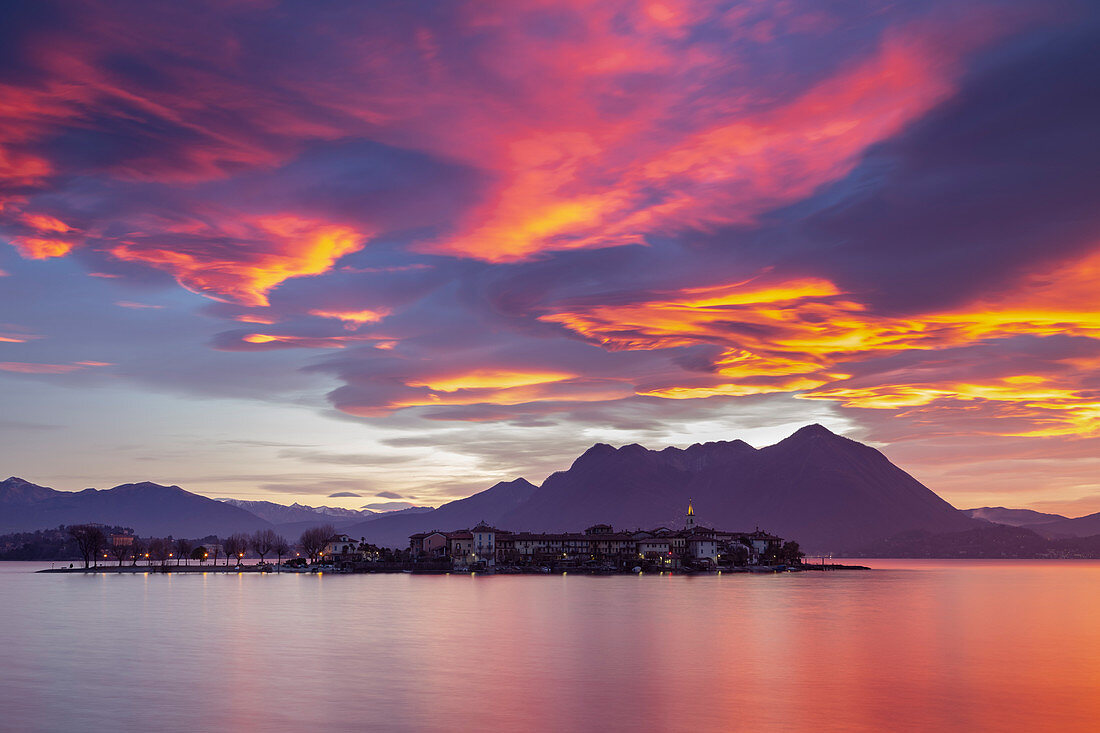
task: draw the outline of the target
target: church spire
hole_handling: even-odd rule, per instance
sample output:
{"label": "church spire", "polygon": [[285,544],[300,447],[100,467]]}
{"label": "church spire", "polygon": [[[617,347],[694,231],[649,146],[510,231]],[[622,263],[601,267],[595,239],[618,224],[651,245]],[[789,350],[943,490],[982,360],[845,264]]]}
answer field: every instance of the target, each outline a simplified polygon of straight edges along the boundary
{"label": "church spire", "polygon": [[687,511],[686,522],[685,528],[689,530],[694,527],[694,511],[692,501],[690,498]]}

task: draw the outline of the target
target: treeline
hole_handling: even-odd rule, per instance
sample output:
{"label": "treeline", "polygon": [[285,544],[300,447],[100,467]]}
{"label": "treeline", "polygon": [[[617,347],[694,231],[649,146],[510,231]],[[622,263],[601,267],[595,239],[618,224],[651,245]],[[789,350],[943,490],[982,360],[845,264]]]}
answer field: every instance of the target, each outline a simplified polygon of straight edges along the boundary
{"label": "treeline", "polygon": [[857,557],[932,558],[951,559],[995,559],[999,558],[1024,559],[1093,559],[1100,558],[1100,535],[1090,537],[1049,539],[1027,528],[990,524],[989,526],[953,533],[933,533],[921,530],[904,533],[875,543],[851,555]]}
{"label": "treeline", "polygon": [[71,525],[66,530],[86,568],[109,559],[115,561],[121,566],[128,562],[134,567],[140,564],[165,566],[187,564],[194,560],[202,565],[209,561],[216,566],[221,557],[227,567],[231,561],[239,565],[250,550],[263,562],[268,555],[275,555],[280,562],[292,549],[288,540],[271,529],[262,529],[251,534],[237,533],[220,540],[212,535],[198,542],[186,538],[160,537],[143,538],[135,536],[112,537],[98,525]]}
{"label": "treeline", "polygon": [[[74,538],[68,531],[66,526],[62,525],[57,528],[40,530],[29,532],[19,532],[0,535],[0,561],[27,561],[36,560],[59,561],[81,560],[81,553]],[[119,526],[102,528],[105,535],[132,533],[132,529]]]}
{"label": "treeline", "polygon": [[224,538],[209,535],[198,540],[169,537],[139,537],[128,527],[79,524],[32,532],[24,532],[0,535],[0,560],[81,561],[86,568],[104,564],[166,566],[210,563],[216,565],[241,564],[246,556],[265,562],[271,556],[281,563],[284,557],[296,552],[313,563],[322,557],[327,543],[337,534],[332,524],[321,525],[305,530],[294,544],[271,528],[249,533],[236,533]]}

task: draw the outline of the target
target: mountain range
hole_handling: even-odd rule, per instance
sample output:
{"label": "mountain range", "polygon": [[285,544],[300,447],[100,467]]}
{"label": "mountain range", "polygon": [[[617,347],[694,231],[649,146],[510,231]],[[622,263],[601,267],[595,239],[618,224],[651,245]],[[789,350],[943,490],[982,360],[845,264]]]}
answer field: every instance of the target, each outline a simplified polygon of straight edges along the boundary
{"label": "mountain range", "polygon": [[64,492],[36,485],[16,477],[0,482],[0,531],[7,532],[52,528],[63,524],[96,523],[133,527],[141,535],[170,535],[189,537],[199,537],[211,534],[223,535],[269,527],[270,523],[243,509],[186,491],[178,486],[165,486],[149,482],[125,484],[107,490],[87,489],[76,492]]}
{"label": "mountain range", "polygon": [[[618,528],[681,527],[688,501],[692,499],[698,523],[725,529],[750,531],[757,528],[799,541],[803,546],[816,551],[842,552],[894,534],[919,529],[935,532],[959,531],[973,526],[975,522],[887,460],[879,451],[835,434],[820,425],[810,425],[771,447],[756,449],[741,440],[697,444],[684,449],[651,450],[635,444],[617,448],[604,444],[594,445],[572,463],[570,469],[550,475],[541,486],[500,484],[492,488],[514,504],[509,510],[494,502],[492,511],[484,510],[478,518],[512,530],[575,531],[597,523],[608,523]],[[391,544],[410,531],[452,528],[469,524],[453,521],[447,505],[411,521],[383,518],[353,528],[369,541]]]}
{"label": "mountain range", "polygon": [[[539,487],[520,477],[434,509],[415,507],[387,513],[230,499],[214,500],[173,487],[146,482],[99,491],[59,492],[14,477],[0,483],[0,533],[86,522],[132,526],[138,533],[197,537],[274,527],[292,540],[307,527],[330,522],[340,531],[385,546],[405,546],[410,533],[434,529],[453,530],[484,521],[506,529],[536,531],[576,531],[600,522],[624,529],[681,526],[688,501],[692,501],[698,523],[723,529],[750,531],[757,528],[796,540],[810,552],[852,553],[900,535],[930,537],[963,533],[991,526],[1010,526],[1048,538],[1080,537],[1100,534],[1100,513],[1074,519],[1027,510],[984,507],[960,511],[890,461],[876,449],[835,434],[820,425],[808,425],[774,445],[757,449],[738,439],[653,450],[634,444],[618,448],[596,443],[575,460],[568,469],[552,474]],[[978,538],[995,535],[977,532]]]}
{"label": "mountain range", "polygon": [[1002,507],[979,507],[962,511],[972,518],[980,519],[997,524],[1018,527],[1024,527],[1049,523],[1068,519],[1067,517],[1057,514],[1044,513],[1027,509],[1014,509]]}

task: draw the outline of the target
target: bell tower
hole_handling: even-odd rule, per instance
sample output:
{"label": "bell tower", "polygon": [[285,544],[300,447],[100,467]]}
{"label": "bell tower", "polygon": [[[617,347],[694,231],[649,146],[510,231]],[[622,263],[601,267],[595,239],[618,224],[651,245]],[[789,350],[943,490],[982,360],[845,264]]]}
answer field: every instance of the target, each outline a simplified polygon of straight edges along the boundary
{"label": "bell tower", "polygon": [[689,503],[686,516],[685,530],[691,530],[695,527],[694,511],[691,498],[689,499]]}

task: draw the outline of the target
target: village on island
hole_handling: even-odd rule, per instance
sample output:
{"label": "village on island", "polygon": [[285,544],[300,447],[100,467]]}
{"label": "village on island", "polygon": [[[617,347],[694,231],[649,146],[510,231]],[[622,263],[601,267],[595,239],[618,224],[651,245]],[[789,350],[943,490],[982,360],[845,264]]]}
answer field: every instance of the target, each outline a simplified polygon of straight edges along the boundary
{"label": "village on island", "polygon": [[[413,565],[434,566],[442,570],[507,573],[572,571],[599,573],[661,571],[700,572],[739,568],[774,571],[800,565],[803,556],[797,543],[763,531],[737,532],[717,530],[696,524],[694,508],[689,501],[683,529],[660,527],[649,530],[617,531],[609,524],[596,524],[579,533],[548,533],[514,532],[493,527],[483,522],[469,529],[454,531],[436,530],[411,534],[408,551]],[[334,569],[349,572],[369,570],[369,563],[351,537],[339,536],[330,546],[329,560]]]}
{"label": "village on island", "polygon": [[[291,544],[268,528],[251,535],[237,534],[221,539],[211,536],[200,542],[169,538],[139,538],[129,530],[105,533],[103,525],[75,525],[66,530],[76,540],[84,559],[84,567],[53,568],[41,572],[217,572],[452,573],[512,574],[573,572],[591,574],[640,573],[771,572],[807,569],[826,569],[825,564],[805,565],[798,543],[756,528],[752,533],[718,530],[697,524],[693,505],[689,501],[682,529],[659,527],[647,530],[616,531],[610,524],[596,524],[578,533],[517,532],[494,527],[483,521],[469,529],[419,532],[410,535],[408,548],[396,549],[378,546],[335,531],[330,525],[306,529],[298,543]],[[268,554],[276,557],[275,564],[266,560]],[[248,563],[245,557],[258,558],[258,562]]]}

